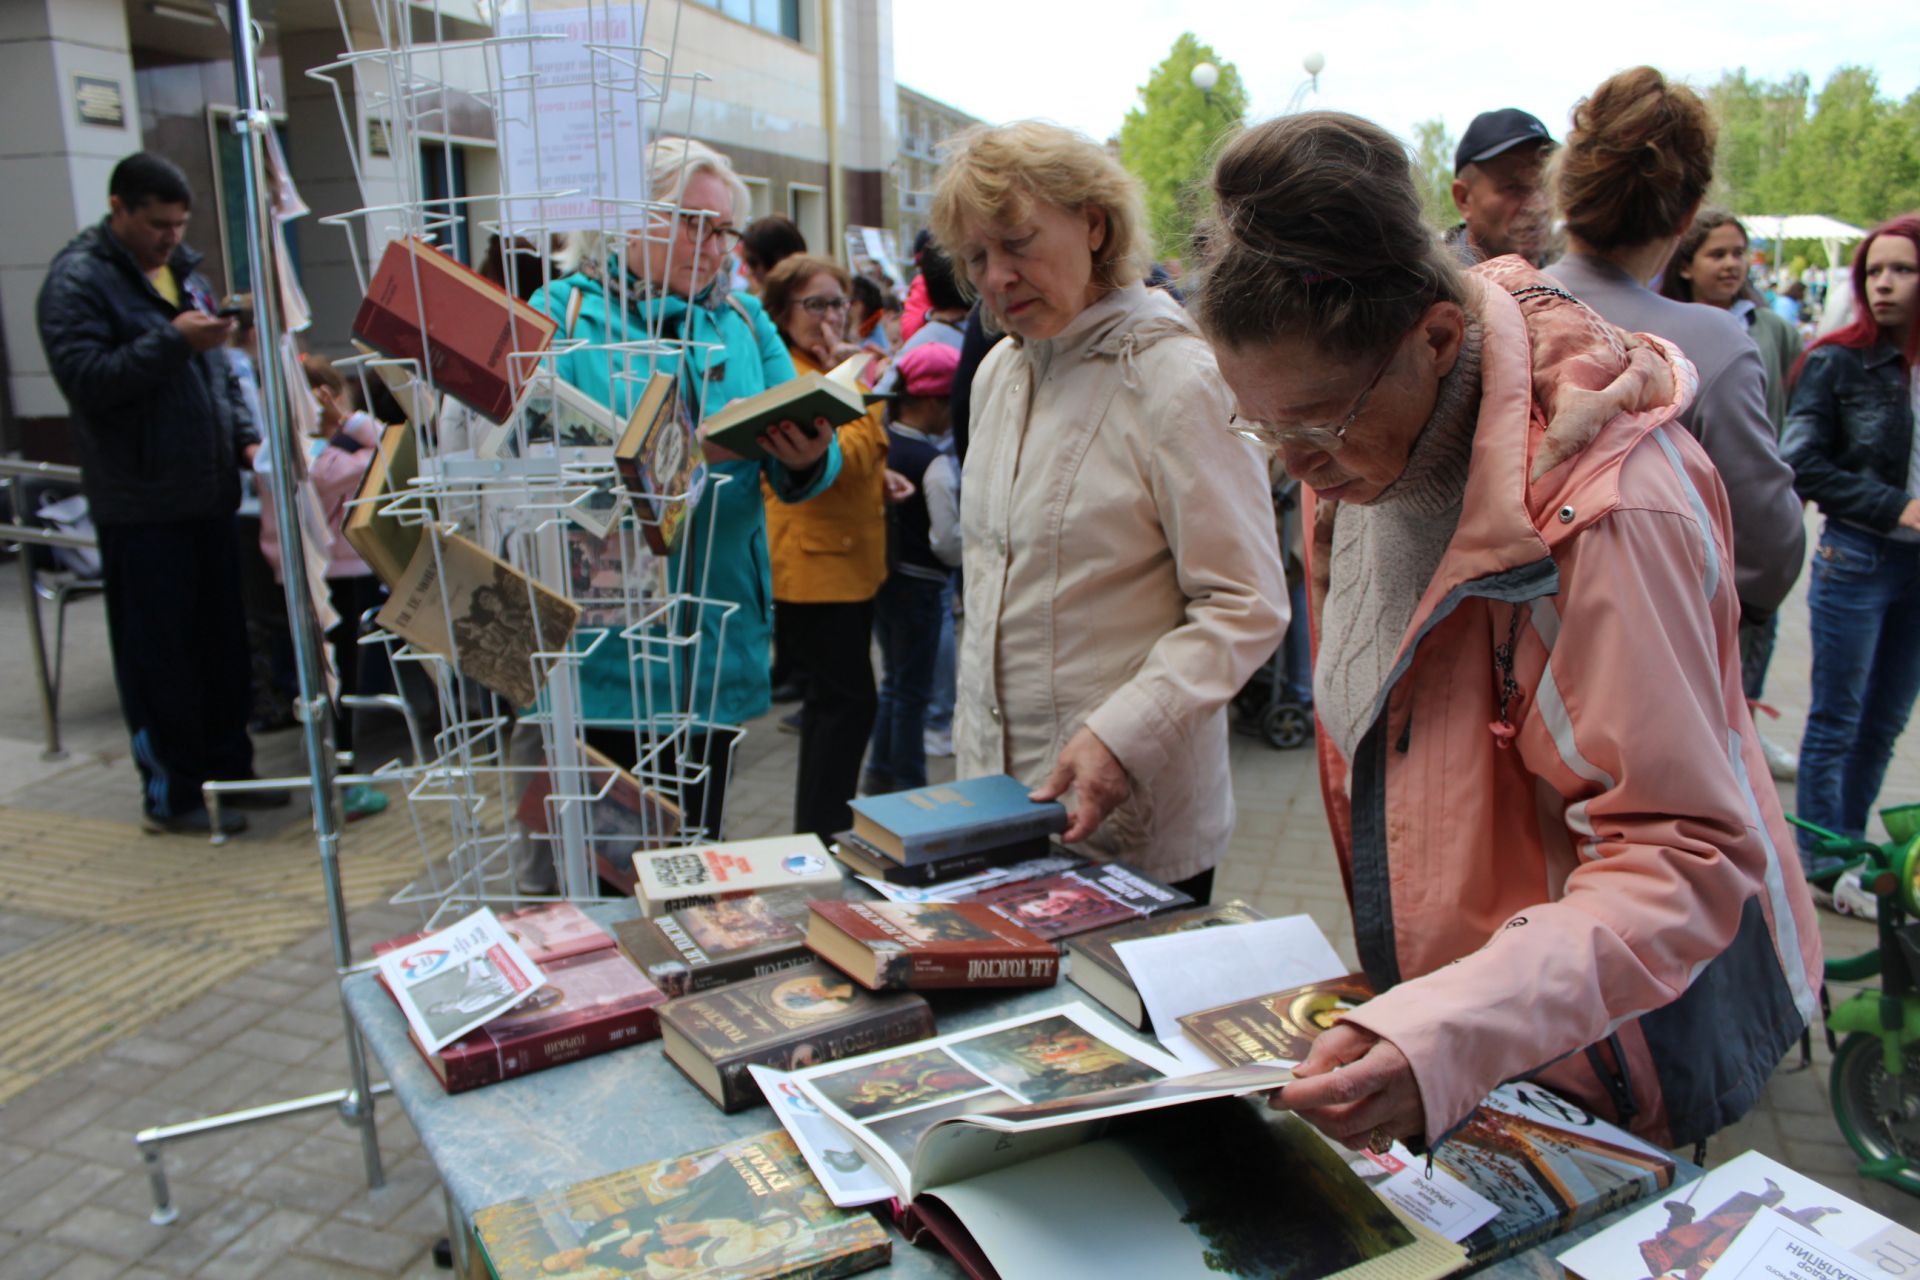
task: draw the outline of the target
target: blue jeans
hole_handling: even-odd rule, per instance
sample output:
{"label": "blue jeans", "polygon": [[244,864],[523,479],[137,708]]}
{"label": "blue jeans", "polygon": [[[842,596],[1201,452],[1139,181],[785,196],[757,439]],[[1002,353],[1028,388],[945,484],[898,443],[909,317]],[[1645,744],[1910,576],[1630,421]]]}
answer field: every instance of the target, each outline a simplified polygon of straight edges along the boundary
{"label": "blue jeans", "polygon": [[946,587],[943,583],[895,572],[886,580],[875,599],[875,634],[881,651],[883,670],[877,713],[869,746],[866,779],[869,790],[881,792],[919,787],[927,784],[923,734],[934,673]]}
{"label": "blue jeans", "polygon": [[953,609],[953,589],[951,580],[941,589],[938,646],[934,667],[932,687],[926,715],[926,728],[943,733],[951,730],[955,708],[956,690],[956,620]]}
{"label": "blue jeans", "polygon": [[[1829,520],[1813,559],[1809,592],[1812,645],[1811,704],[1801,746],[1797,798],[1798,816],[1834,832],[1861,838],[1897,741],[1920,690],[1920,543],[1898,542]],[[1830,868],[1831,858],[1815,866],[1817,837],[1802,830],[1798,835],[1802,860],[1811,875]]]}

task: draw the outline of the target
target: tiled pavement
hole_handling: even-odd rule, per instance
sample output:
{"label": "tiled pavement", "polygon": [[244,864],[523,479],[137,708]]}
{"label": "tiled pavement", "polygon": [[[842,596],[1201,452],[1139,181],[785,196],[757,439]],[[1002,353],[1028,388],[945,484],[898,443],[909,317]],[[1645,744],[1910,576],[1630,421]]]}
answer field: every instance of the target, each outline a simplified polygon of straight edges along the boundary
{"label": "tiled pavement", "polygon": [[[432,1277],[431,1244],[446,1229],[438,1182],[398,1106],[384,1101],[377,1112],[388,1186],[366,1192],[357,1135],[327,1111],[176,1143],[166,1157],[181,1221],[164,1229],[147,1223],[148,1189],[130,1138],[136,1129],[340,1087],[345,1083],[343,1036],[327,938],[316,915],[310,935],[126,1036],[102,1039],[98,1051],[0,1103],[0,1278],[298,1277]],[[97,602],[75,608],[64,721],[71,757],[53,765],[39,760],[39,727],[16,592],[0,592],[0,806],[133,822],[138,803],[117,714]],[[1215,895],[1244,897],[1272,914],[1309,911],[1349,959],[1353,946],[1340,882],[1326,841],[1309,751],[1275,752],[1253,738],[1235,737],[1233,765],[1240,819]],[[1857,1179],[1825,1101],[1825,1048],[1817,1044],[1815,1069],[1778,1073],[1763,1107],[1712,1143],[1713,1159],[1755,1146],[1906,1223],[1920,1222],[1920,1201]],[[765,720],[740,749],[730,833],[743,836],[784,831],[790,810],[794,741]],[[1770,695],[1783,714],[1774,736],[1794,742],[1806,703],[1806,615],[1798,594],[1785,613]],[[63,926],[0,895],[0,1025],[13,1025],[21,1011],[4,989],[10,965]],[[380,905],[359,909],[350,919],[357,950],[415,925],[415,909]],[[1920,753],[1908,738],[1894,764],[1887,798],[1920,798]],[[1872,945],[1869,927],[1823,914],[1823,932],[1831,953],[1851,953]],[[127,975],[161,1002],[174,973],[134,958]],[[262,741],[263,767],[290,766],[298,743],[285,733]],[[346,858],[362,834],[406,818],[394,812],[347,831]],[[245,859],[252,835],[227,846],[222,856]],[[30,851],[0,846],[7,863]]]}

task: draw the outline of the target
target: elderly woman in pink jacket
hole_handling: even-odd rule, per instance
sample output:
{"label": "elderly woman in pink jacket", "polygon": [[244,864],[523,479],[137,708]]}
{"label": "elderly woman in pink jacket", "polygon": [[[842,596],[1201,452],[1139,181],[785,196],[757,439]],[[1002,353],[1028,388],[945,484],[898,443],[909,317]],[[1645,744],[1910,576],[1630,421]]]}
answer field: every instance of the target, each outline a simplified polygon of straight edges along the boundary
{"label": "elderly woman in pink jacket", "polygon": [[1225,433],[1226,397],[1205,344],[1176,301],[1143,285],[1147,221],[1138,183],[1099,145],[1057,126],[1028,122],[962,134],[938,178],[933,230],[997,327],[1012,336],[987,355],[973,381],[971,433],[962,482],[964,605],[954,739],[959,777],[1006,771],[1036,787],[1041,800],[1074,792],[1066,841],[1100,857],[1119,858],[1204,900],[1233,828],[1225,704],[1281,642],[1289,611],[1265,469],[1254,451]]}
{"label": "elderly woman in pink jacket", "polygon": [[1236,137],[1213,175],[1215,217],[1197,312],[1237,403],[1237,430],[1270,446],[1309,491],[1309,574],[1323,794],[1347,881],[1361,962],[1379,994],[1322,1037],[1278,1100],[1351,1145],[1415,1137],[1438,1143],[1495,1084],[1529,1076],[1667,1146],[1700,1140],[1745,1113],[1814,1011],[1821,970],[1818,925],[1741,688],[1728,499],[1707,456],[1676,420],[1696,381],[1677,348],[1612,328],[1517,258],[1499,258],[1463,274],[1426,229],[1403,145],[1370,122],[1329,112],[1273,120]]}

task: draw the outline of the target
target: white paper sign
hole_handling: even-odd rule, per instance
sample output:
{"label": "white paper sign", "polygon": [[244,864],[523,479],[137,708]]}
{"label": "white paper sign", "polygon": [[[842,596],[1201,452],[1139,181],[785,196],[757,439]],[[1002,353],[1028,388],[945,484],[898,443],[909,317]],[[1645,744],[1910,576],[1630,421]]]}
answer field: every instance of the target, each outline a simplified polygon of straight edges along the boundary
{"label": "white paper sign", "polygon": [[645,163],[647,109],[658,94],[638,71],[647,6],[634,2],[525,12],[526,0],[499,16],[497,27],[500,36],[561,35],[563,40],[512,40],[499,47],[501,86],[497,101],[503,196],[572,190],[573,195],[545,200],[502,198],[502,222],[509,232],[638,227],[640,212],[610,207],[599,201],[648,199]]}
{"label": "white paper sign", "polygon": [[1114,943],[1115,950],[1138,990],[1161,1043],[1184,1062],[1201,1070],[1219,1065],[1183,1036],[1177,1018],[1200,1010],[1344,976],[1349,970],[1308,914]]}
{"label": "white paper sign", "polygon": [[1383,1200],[1449,1241],[1458,1243],[1500,1214],[1499,1206],[1477,1193],[1473,1188],[1436,1165],[1431,1167],[1398,1141],[1386,1154],[1341,1149],[1350,1167]]}

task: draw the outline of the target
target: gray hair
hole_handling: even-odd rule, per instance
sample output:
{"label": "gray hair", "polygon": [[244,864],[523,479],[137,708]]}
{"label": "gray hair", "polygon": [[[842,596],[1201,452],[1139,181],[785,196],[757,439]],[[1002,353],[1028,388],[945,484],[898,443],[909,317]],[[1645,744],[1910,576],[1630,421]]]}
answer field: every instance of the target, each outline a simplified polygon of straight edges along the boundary
{"label": "gray hair", "polygon": [[[680,205],[687,185],[699,173],[710,173],[726,185],[731,205],[728,216],[737,219],[752,207],[747,186],[737,174],[727,156],[696,140],[669,136],[653,142],[647,149],[648,194],[651,201]],[[585,268],[591,270],[607,258],[609,235],[600,231],[571,232],[555,259],[556,273],[561,276],[570,275]]]}

